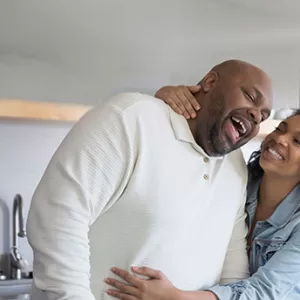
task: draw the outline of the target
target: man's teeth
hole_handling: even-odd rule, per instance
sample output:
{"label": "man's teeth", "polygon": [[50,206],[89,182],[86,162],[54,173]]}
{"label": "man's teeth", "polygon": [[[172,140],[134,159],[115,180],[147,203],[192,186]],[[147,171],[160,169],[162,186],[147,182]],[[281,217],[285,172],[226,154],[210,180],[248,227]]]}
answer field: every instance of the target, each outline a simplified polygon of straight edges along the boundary
{"label": "man's teeth", "polygon": [[238,118],[233,116],[232,119],[234,122],[239,124],[240,126],[239,131],[244,134],[246,132],[246,128],[243,122]]}
{"label": "man's teeth", "polygon": [[283,157],[275,150],[271,148],[268,148],[268,152],[269,152],[277,158],[277,159],[282,160],[283,160]]}

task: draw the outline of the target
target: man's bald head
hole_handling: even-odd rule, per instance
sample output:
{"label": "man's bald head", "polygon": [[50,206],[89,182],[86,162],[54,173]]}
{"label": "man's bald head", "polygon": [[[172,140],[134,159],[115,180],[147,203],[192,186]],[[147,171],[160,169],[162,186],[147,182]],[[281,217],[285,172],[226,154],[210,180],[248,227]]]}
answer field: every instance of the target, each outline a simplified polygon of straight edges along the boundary
{"label": "man's bald head", "polygon": [[264,71],[257,67],[244,61],[236,60],[228,60],[213,67],[200,82],[201,91],[195,95],[202,107],[198,115],[194,129],[194,135],[197,143],[200,144],[209,155],[223,155],[245,144],[258,133],[260,122],[269,117],[273,95],[272,90],[271,81],[268,75]]}
{"label": "man's bald head", "polygon": [[[214,72],[223,80],[225,81],[237,79],[238,80],[247,76],[257,76],[261,77],[266,80],[265,81],[269,83],[269,84],[271,88],[271,80],[269,76],[261,69],[254,65],[240,60],[228,60],[214,66],[210,71],[209,73]],[[199,84],[201,85],[205,79],[205,76],[200,82]]]}
{"label": "man's bald head", "polygon": [[239,75],[243,72],[250,70],[256,70],[263,73],[268,77],[268,75],[261,69],[254,65],[244,61],[238,60],[227,60],[215,66],[211,69],[211,71],[220,72],[222,73],[223,72],[229,73],[233,75]]}

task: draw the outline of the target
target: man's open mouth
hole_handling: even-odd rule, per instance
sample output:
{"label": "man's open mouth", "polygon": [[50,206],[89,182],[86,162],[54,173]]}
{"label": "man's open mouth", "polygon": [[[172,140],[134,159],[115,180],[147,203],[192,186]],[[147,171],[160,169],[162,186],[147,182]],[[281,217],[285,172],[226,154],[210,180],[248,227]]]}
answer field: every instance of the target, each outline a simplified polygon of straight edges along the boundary
{"label": "man's open mouth", "polygon": [[229,137],[231,140],[233,144],[235,144],[241,139],[249,135],[252,130],[253,126],[251,122],[246,118],[244,116],[238,115],[234,115],[233,117],[232,115],[228,121],[229,124],[228,124],[225,129],[229,135]]}

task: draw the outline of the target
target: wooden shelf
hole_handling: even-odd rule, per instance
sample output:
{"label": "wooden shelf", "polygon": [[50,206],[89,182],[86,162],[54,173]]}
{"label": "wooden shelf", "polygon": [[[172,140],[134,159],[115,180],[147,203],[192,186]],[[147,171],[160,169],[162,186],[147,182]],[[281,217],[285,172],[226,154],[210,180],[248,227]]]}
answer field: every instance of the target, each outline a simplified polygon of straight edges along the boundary
{"label": "wooden shelf", "polygon": [[54,121],[58,121],[75,122],[81,118],[92,106],[88,106],[76,104],[59,103],[43,102],[33,101],[14,99],[0,99],[0,118],[15,119],[26,119],[35,120]]}
{"label": "wooden shelf", "polygon": [[[16,99],[0,99],[0,118],[15,119],[41,120],[48,121],[58,121],[75,122],[79,120],[92,106],[90,106],[75,104],[57,103],[32,101]],[[262,138],[274,130],[274,128],[281,122],[278,120],[267,120],[261,124],[261,128],[258,137]]]}

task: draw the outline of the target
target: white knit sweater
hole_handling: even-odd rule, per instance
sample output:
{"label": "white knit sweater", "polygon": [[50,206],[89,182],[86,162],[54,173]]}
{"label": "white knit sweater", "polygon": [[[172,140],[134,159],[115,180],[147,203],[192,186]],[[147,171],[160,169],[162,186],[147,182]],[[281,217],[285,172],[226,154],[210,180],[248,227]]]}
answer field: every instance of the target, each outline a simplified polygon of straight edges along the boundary
{"label": "white knit sweater", "polygon": [[[172,111],[162,102],[150,96],[129,93],[119,95],[107,103],[95,108],[79,121],[67,136],[53,157],[33,197],[27,225],[29,241],[34,251],[34,288],[32,300],[97,300],[110,298],[103,293],[106,288],[102,279],[112,275],[109,270],[112,265],[128,269],[132,265],[145,265],[162,270],[177,287],[188,290],[194,290],[213,285],[219,281],[222,271],[224,279],[247,277],[247,259],[245,249],[244,195],[246,180],[246,169],[240,152],[233,153],[224,158],[210,158],[196,145],[186,120]],[[231,237],[231,242],[226,261],[226,252]],[[235,231],[231,236],[235,224]]]}

